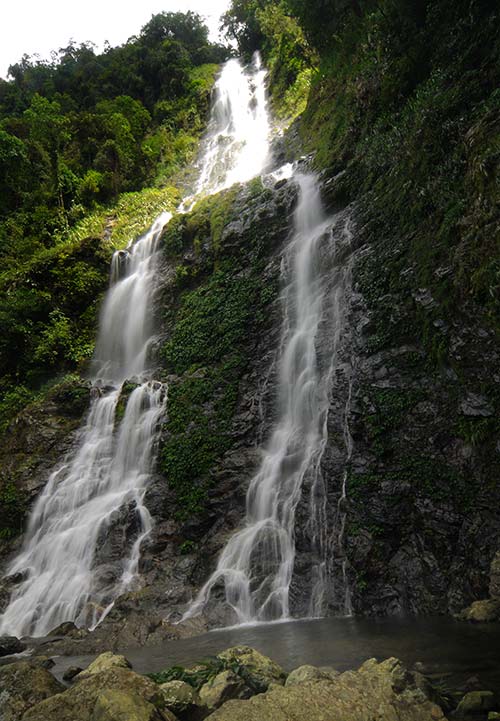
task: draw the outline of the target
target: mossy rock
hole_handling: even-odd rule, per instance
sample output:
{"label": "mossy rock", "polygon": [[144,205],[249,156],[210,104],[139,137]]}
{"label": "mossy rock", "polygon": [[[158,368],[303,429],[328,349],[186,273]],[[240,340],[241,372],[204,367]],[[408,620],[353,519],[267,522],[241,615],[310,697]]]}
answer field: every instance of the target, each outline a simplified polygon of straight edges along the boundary
{"label": "mossy rock", "polygon": [[[58,682],[49,671],[39,666],[24,661],[11,664],[0,667],[0,721],[19,721],[27,710],[39,703],[64,691],[65,687]],[[47,721],[48,715],[43,721]]]}

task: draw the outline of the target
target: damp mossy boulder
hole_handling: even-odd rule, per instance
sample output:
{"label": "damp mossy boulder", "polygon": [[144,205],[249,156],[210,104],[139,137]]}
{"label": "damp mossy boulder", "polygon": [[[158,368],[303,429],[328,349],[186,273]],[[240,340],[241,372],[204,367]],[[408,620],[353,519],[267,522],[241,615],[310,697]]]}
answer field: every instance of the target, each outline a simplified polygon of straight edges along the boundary
{"label": "damp mossy boulder", "polygon": [[92,716],[92,721],[176,721],[176,717],[171,712],[166,709],[160,709],[146,700],[138,694],[114,689],[107,689],[100,694],[95,704]]}
{"label": "damp mossy boulder", "polygon": [[[54,678],[50,672],[41,666],[26,661],[22,661],[0,667],[0,721],[19,721],[25,712],[33,706],[64,691],[64,687]],[[45,721],[52,717],[47,716]]]}
{"label": "damp mossy boulder", "polygon": [[253,695],[252,691],[240,675],[228,669],[221,672],[201,687],[200,692],[201,701],[212,711],[220,707],[227,701],[233,699],[248,699]]}
{"label": "damp mossy boulder", "polygon": [[122,707],[132,706],[138,706],[137,697],[159,711],[156,717],[149,707],[139,703],[141,709],[149,709],[152,715],[131,717],[124,715],[113,717],[113,721],[136,721],[164,719],[174,721],[175,716],[169,712],[164,713],[164,702],[159,686],[150,680],[126,668],[112,667],[89,676],[77,682],[69,689],[43,701],[30,708],[23,718],[23,721],[73,721],[96,721],[95,713],[100,712],[102,720],[106,718],[106,710],[99,701],[103,695],[111,691],[115,693],[115,698],[119,698]]}
{"label": "damp mossy boulder", "polygon": [[182,721],[200,721],[208,715],[209,711],[203,703],[196,689],[192,686],[184,681],[175,679],[160,685],[160,688],[165,706],[169,711],[173,713]]}
{"label": "damp mossy boulder", "polygon": [[125,656],[113,653],[109,651],[101,654],[85,669],[79,674],[76,680],[81,680],[102,672],[114,668],[124,668],[129,669],[131,668],[131,664]]}
{"label": "damp mossy boulder", "polygon": [[238,674],[255,693],[266,691],[271,683],[283,685],[286,679],[286,674],[282,668],[273,660],[254,649],[248,646],[236,646],[228,649],[218,655],[218,658],[225,662],[238,673]]}
{"label": "damp mossy boulder", "polygon": [[425,693],[416,686],[412,675],[395,657],[380,663],[372,659],[363,664],[358,671],[348,671],[335,678],[309,681],[286,687],[273,686],[267,693],[259,694],[246,701],[231,700],[210,716],[211,721],[305,721],[372,721],[377,718],[386,721],[446,721],[441,708],[427,697]]}

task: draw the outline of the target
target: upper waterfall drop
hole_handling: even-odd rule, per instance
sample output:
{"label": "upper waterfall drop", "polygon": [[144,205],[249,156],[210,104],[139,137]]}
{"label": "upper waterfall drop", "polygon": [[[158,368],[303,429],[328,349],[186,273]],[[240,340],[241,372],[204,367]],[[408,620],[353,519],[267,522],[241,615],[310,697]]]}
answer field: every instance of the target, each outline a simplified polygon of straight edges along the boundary
{"label": "upper waterfall drop", "polygon": [[[154,365],[151,355],[155,339],[154,306],[159,284],[162,256],[160,242],[162,231],[172,214],[164,212],[145,234],[114,255],[111,266],[110,286],[102,306],[96,348],[91,368],[93,398],[88,415],[78,433],[74,448],[54,470],[32,509],[23,547],[8,569],[9,575],[20,574],[23,580],[15,587],[6,610],[0,617],[0,634],[43,635],[64,621],[75,621],[78,625],[93,627],[103,619],[118,595],[128,589],[137,577],[141,544],[152,528],[152,519],[144,501],[153,468],[160,420],[165,410],[168,388],[154,379]],[[208,131],[202,147],[197,195],[211,194],[240,181],[249,180],[264,169],[269,149],[269,122],[264,83],[266,73],[257,54],[251,66],[245,68],[238,60],[232,60],[224,65],[216,85]],[[126,527],[119,562],[112,568],[99,557],[99,550],[106,538],[121,521]],[[124,381],[133,379],[138,383],[121,412],[117,413]],[[180,211],[193,205],[196,199],[191,196],[181,203]]]}
{"label": "upper waterfall drop", "polygon": [[266,95],[265,83],[267,72],[262,65],[260,54],[256,52],[249,67],[243,67],[239,59],[229,60],[224,66],[215,85],[213,107],[203,148],[203,154],[200,174],[194,195],[213,194],[236,183],[248,181],[263,171],[269,158],[269,146],[270,124]]}

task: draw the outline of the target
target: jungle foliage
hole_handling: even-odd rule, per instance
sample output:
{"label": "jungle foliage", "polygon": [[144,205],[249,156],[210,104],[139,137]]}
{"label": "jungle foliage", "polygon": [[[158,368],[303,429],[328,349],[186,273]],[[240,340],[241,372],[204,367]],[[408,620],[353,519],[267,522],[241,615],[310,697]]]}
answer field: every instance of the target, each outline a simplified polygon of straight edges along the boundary
{"label": "jungle foliage", "polygon": [[107,47],[99,54],[91,43],[71,44],[53,53],[50,62],[26,56],[9,68],[9,80],[0,80],[0,319],[0,417],[3,423],[25,405],[51,376],[80,367],[92,353],[100,298],[107,284],[111,248],[125,245],[146,228],[161,209],[174,207],[179,194],[165,183],[193,156],[208,114],[211,90],[219,63],[227,57],[229,50],[208,41],[208,30],[198,15],[190,12],[155,14],[139,33],[120,47]]}

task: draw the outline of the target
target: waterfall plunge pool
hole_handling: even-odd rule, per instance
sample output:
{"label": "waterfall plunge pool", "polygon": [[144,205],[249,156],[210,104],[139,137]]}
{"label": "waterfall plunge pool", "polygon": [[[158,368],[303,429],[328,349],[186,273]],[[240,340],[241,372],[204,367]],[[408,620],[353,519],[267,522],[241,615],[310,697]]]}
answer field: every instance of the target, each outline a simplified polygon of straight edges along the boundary
{"label": "waterfall plunge pool", "polygon": [[[432,678],[442,678],[447,687],[460,689],[471,676],[478,677],[482,688],[500,692],[500,624],[466,624],[444,617],[419,619],[392,619],[328,618],[243,626],[217,630],[191,638],[166,642],[158,646],[124,649],[119,649],[131,662],[135,671],[141,673],[156,672],[174,665],[190,666],[231,646],[248,645],[273,658],[288,671],[303,664],[332,666],[340,671],[356,668],[368,658],[376,657],[379,661],[394,655],[411,668],[417,661],[424,665],[420,670]],[[56,665],[51,671],[60,678],[68,666],[86,666],[94,656],[55,657]]]}

